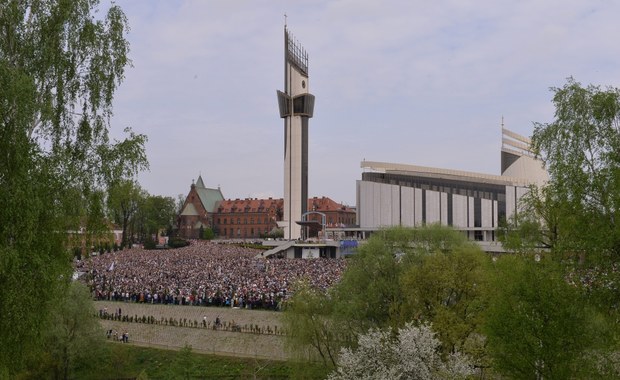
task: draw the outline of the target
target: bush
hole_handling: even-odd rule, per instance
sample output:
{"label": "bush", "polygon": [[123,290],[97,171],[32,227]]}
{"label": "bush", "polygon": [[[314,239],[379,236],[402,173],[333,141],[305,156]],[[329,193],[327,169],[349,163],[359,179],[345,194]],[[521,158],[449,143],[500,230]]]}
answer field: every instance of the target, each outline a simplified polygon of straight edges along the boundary
{"label": "bush", "polygon": [[189,242],[186,240],[179,237],[175,237],[170,239],[169,239],[168,243],[169,247],[173,248],[177,248],[184,247],[189,245]]}
{"label": "bush", "polygon": [[147,236],[144,241],[143,247],[147,250],[151,250],[156,248],[156,244],[155,240],[153,240],[151,236]]}
{"label": "bush", "polygon": [[210,228],[206,228],[206,229],[201,226],[200,233],[200,238],[204,240],[211,240],[215,238],[215,234],[213,230]]}

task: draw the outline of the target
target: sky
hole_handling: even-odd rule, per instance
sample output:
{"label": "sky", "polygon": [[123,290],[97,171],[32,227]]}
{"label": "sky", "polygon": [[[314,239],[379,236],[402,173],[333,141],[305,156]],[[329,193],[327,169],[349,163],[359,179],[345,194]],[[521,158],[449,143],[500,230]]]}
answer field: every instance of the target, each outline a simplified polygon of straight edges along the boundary
{"label": "sky", "polygon": [[283,121],[279,116],[276,91],[284,89],[284,15],[289,30],[309,54],[309,91],[316,96],[314,115],[309,124],[309,195],[328,197],[355,207],[356,181],[362,178],[361,160],[409,164],[500,175],[501,126],[530,137],[535,123],[553,122],[552,88],[562,87],[570,76],[581,84],[620,87],[620,2],[592,0],[505,1],[501,0],[374,1],[352,0],[265,1],[115,0],[128,17],[131,66],[115,96],[111,135],[121,138],[124,127],[148,136],[147,153],[151,169],[138,175],[139,184],[152,195],[186,196],[194,179],[201,175],[207,187],[220,187],[225,199],[282,197],[284,168]]}

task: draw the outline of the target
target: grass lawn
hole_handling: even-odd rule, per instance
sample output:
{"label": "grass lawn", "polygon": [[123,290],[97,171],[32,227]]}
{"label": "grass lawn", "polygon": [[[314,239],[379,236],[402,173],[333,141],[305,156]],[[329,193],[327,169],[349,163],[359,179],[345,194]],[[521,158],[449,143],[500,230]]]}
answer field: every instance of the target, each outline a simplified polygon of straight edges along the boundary
{"label": "grass lawn", "polygon": [[320,363],[302,363],[227,357],[201,354],[193,352],[187,347],[179,351],[165,350],[141,347],[114,342],[105,344],[108,348],[106,357],[92,358],[96,363],[96,373],[90,369],[86,372],[78,370],[75,377],[81,379],[131,379],[146,375],[148,379],[289,379],[324,379],[330,371]]}

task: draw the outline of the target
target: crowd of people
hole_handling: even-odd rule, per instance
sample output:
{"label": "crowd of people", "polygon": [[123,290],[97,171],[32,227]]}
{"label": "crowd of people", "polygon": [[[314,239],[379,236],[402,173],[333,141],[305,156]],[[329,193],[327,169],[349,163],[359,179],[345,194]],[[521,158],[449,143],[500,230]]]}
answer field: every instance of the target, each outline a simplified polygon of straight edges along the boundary
{"label": "crowd of people", "polygon": [[250,308],[277,309],[282,301],[288,298],[297,282],[303,280],[320,289],[326,289],[338,281],[345,268],[345,259],[270,259],[254,258],[260,251],[253,249],[202,241],[192,241],[188,247],[170,250],[154,250],[132,249],[92,257],[76,263],[76,270],[85,273],[82,277],[97,299],[133,302]]}

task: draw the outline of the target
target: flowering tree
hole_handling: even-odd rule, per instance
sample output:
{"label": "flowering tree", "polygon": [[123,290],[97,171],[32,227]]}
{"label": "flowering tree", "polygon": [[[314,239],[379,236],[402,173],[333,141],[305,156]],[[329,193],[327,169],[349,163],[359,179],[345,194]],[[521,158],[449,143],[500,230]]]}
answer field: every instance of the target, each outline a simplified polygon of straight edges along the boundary
{"label": "flowering tree", "polygon": [[391,329],[382,330],[371,329],[368,333],[358,336],[358,347],[355,351],[348,348],[342,349],[336,370],[329,375],[328,380],[369,379],[457,379],[473,374],[473,368],[468,362],[467,357],[458,353],[450,354],[446,359],[442,358],[440,351],[440,342],[436,337],[429,324],[424,324],[418,327],[409,322],[395,334]]}

